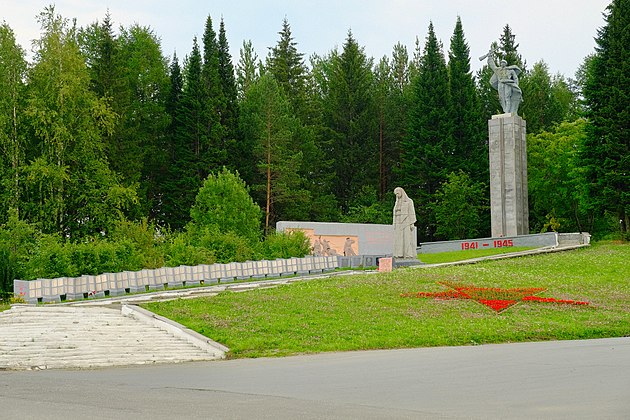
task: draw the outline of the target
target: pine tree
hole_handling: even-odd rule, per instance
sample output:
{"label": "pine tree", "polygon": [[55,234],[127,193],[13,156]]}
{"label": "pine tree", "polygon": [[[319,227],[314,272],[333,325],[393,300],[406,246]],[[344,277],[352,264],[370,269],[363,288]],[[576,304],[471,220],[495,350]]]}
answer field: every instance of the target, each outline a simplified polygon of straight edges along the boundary
{"label": "pine tree", "polygon": [[164,159],[162,163],[162,178],[160,183],[156,186],[159,205],[155,205],[153,210],[154,218],[160,225],[165,226],[170,224],[173,205],[175,198],[171,196],[175,191],[176,186],[175,173],[172,169],[178,155],[178,136],[182,131],[182,124],[179,114],[183,97],[184,82],[182,72],[177,55],[178,54],[174,53],[169,67],[170,89],[165,105],[165,109],[170,118],[170,122],[166,131],[164,146]]}
{"label": "pine tree", "polygon": [[242,120],[244,135],[248,138],[254,139],[254,155],[259,174],[258,181],[252,187],[264,211],[265,217],[265,232],[269,233],[281,215],[292,220],[299,220],[307,217],[308,213],[300,215],[295,211],[304,207],[304,203],[309,201],[308,192],[302,187],[303,183],[299,172],[302,165],[303,154],[295,143],[294,135],[300,124],[298,119],[293,115],[291,107],[282,89],[270,73],[265,73],[249,90],[243,103]]}
{"label": "pine tree", "polygon": [[388,198],[389,193],[391,198],[391,192],[396,182],[396,174],[400,164],[401,143],[406,136],[408,125],[408,106],[411,89],[411,79],[412,67],[406,47],[398,42],[393,48],[391,64],[392,79],[393,84],[385,111],[388,124],[386,132],[387,133],[384,151],[384,167],[385,181],[381,187],[381,200]]}
{"label": "pine tree", "polygon": [[590,64],[583,93],[585,97],[589,122],[586,139],[581,150],[582,161],[585,168],[590,199],[593,210],[600,220],[607,214],[613,217],[614,223],[618,225],[622,236],[628,239],[628,229],[630,214],[630,140],[630,54],[628,47],[630,43],[630,0],[613,0],[606,10],[605,17],[605,26],[599,30],[596,39],[596,52]]}
{"label": "pine tree", "polygon": [[432,240],[435,228],[428,206],[437,190],[448,174],[449,154],[453,149],[451,142],[452,136],[452,126],[449,120],[450,101],[448,83],[448,73],[441,45],[435,35],[433,24],[430,22],[423,55],[421,56],[418,74],[413,81],[412,101],[409,106],[409,130],[402,144],[401,161],[398,178],[401,185],[415,202],[418,219],[419,237]]}

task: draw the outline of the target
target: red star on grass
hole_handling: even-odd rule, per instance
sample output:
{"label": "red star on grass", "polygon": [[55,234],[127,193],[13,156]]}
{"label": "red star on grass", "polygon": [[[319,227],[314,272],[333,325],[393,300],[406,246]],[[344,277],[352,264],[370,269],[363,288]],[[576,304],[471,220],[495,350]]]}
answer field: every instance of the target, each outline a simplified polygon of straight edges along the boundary
{"label": "red star on grass", "polygon": [[543,288],[515,288],[507,289],[478,287],[467,285],[462,285],[451,282],[440,282],[438,283],[444,285],[452,289],[442,292],[421,292],[402,294],[401,297],[412,297],[442,299],[468,299],[476,301],[494,310],[495,312],[500,313],[522,301],[528,301],[565,304],[582,305],[588,305],[588,302],[550,298],[542,298],[535,295],[547,290]]}

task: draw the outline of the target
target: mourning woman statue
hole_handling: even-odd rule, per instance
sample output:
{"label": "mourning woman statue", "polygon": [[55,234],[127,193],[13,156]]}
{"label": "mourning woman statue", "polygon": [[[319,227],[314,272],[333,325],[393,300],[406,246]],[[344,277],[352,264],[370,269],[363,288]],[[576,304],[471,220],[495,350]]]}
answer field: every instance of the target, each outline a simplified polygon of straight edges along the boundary
{"label": "mourning woman statue", "polygon": [[397,187],[394,191],[396,198],[393,214],[394,240],[393,258],[412,259],[417,259],[416,246],[416,239],[414,223],[416,222],[416,216],[413,202],[401,187]]}
{"label": "mourning woman statue", "polygon": [[492,87],[498,91],[500,102],[504,113],[512,113],[517,114],[519,106],[522,101],[522,92],[519,85],[518,75],[522,72],[518,66],[512,65],[508,66],[506,60],[501,60],[498,66],[495,60],[495,52],[491,49],[489,53],[480,58],[483,59],[487,57],[487,63],[494,73],[490,80]]}

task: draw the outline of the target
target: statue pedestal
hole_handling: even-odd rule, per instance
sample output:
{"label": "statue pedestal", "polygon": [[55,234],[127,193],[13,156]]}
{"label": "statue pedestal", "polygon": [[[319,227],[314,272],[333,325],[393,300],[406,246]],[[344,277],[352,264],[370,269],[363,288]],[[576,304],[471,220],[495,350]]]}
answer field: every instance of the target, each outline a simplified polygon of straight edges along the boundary
{"label": "statue pedestal", "polygon": [[526,134],[526,121],[514,113],[494,115],[488,122],[489,136],[490,187],[491,225],[492,237],[508,237],[529,234],[529,226],[527,169]]}

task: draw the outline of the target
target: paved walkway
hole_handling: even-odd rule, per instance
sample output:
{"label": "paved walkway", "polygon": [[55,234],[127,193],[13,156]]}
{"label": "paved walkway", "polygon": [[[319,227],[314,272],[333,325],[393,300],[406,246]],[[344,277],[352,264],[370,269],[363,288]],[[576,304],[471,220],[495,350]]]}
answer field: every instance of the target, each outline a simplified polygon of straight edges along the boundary
{"label": "paved walkway", "polygon": [[3,419],[149,419],[153,420],[200,419],[344,420],[349,419],[484,419],[628,419],[630,411],[630,337],[613,339],[410,349],[400,350],[345,352],[277,358],[240,359],[223,361],[102,369],[86,371],[60,370],[0,372],[0,403]]}

